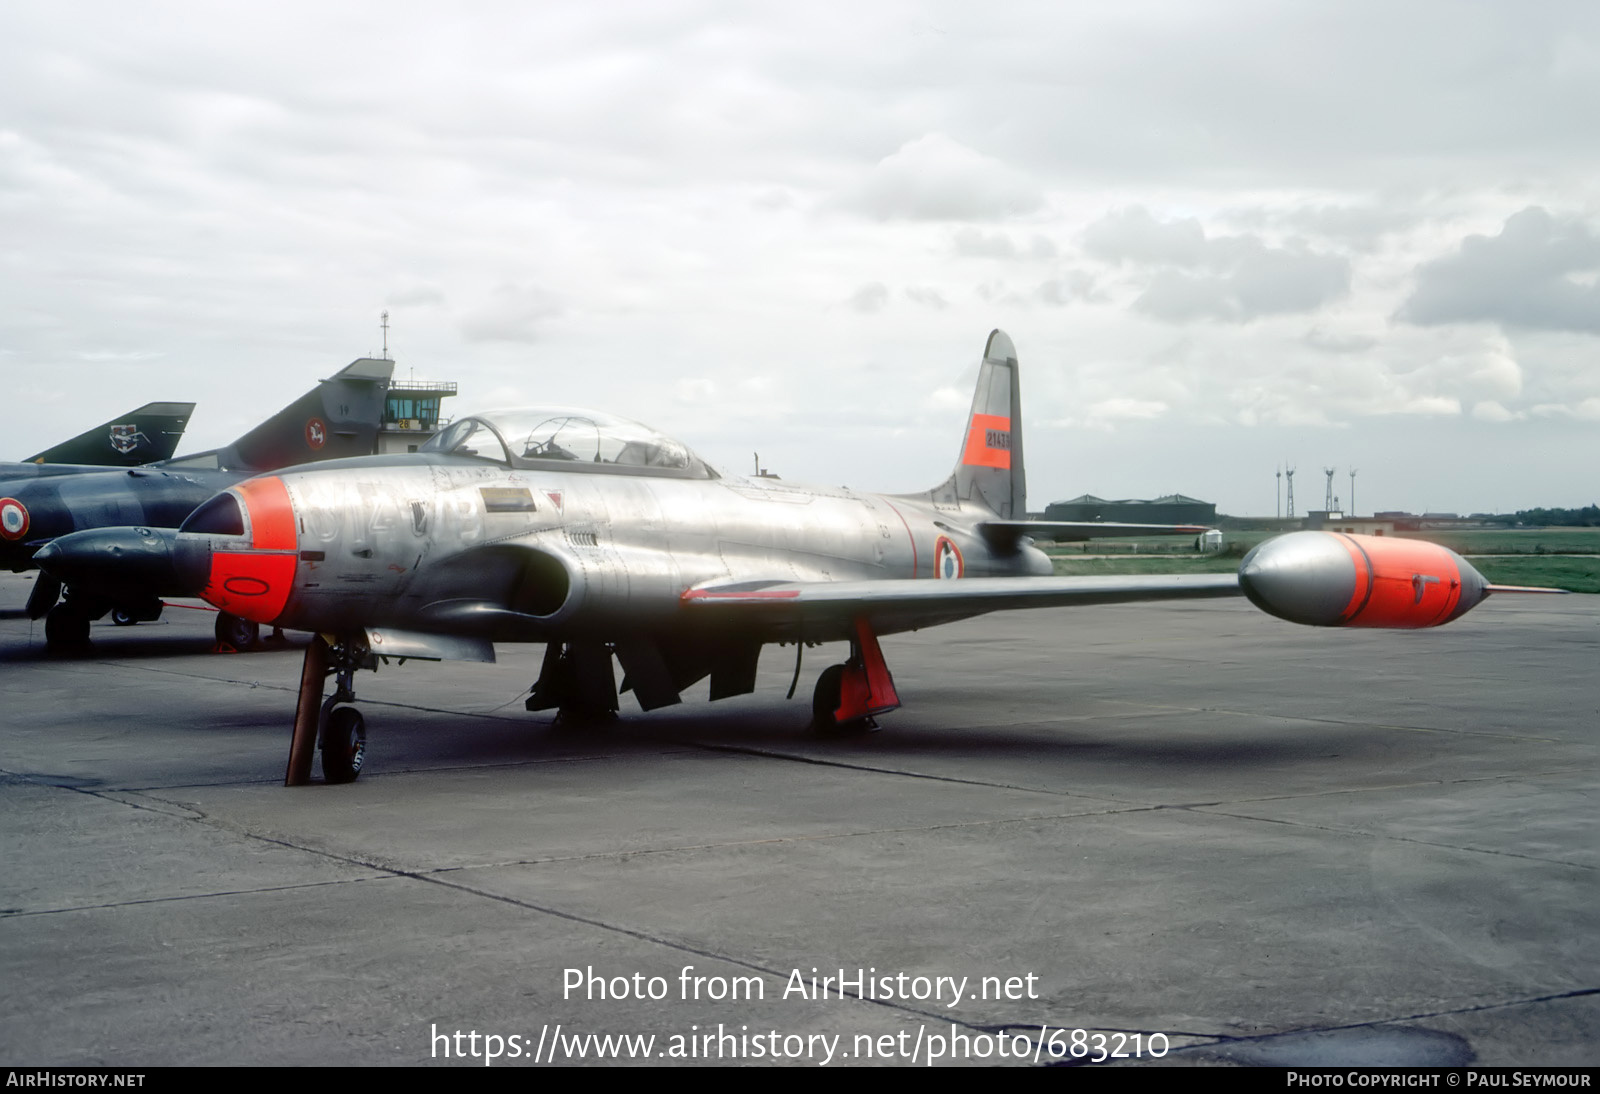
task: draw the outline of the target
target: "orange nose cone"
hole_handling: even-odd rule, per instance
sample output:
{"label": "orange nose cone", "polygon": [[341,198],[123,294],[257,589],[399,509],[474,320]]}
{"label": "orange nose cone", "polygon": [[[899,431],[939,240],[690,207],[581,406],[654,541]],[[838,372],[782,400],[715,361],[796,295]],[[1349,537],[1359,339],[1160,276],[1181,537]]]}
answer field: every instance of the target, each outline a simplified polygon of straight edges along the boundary
{"label": "orange nose cone", "polygon": [[242,499],[248,520],[248,548],[241,543],[238,550],[213,549],[209,577],[201,596],[219,609],[259,623],[271,623],[282,614],[291,593],[296,567],[297,540],[293,507],[284,482],[274,476],[246,481],[232,489]]}

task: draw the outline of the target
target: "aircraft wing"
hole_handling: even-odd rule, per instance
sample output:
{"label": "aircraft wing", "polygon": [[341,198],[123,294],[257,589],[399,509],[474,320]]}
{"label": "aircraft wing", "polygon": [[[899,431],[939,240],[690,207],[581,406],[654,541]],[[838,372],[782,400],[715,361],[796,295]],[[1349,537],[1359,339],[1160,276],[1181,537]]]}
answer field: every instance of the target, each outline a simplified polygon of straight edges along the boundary
{"label": "aircraft wing", "polygon": [[749,582],[703,585],[683,593],[685,607],[703,618],[745,622],[753,626],[798,626],[808,630],[831,630],[865,617],[882,631],[904,630],[1001,610],[1164,600],[1203,599],[1243,595],[1236,574],[1221,574],[1054,577],[1013,577],[825,582]]}

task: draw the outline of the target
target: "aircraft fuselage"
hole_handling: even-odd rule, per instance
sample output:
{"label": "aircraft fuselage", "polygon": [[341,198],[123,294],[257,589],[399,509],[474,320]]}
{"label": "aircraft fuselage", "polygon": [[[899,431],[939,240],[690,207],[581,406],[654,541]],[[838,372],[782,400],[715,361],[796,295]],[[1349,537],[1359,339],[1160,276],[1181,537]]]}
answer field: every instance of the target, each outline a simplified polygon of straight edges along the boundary
{"label": "aircraft fuselage", "polygon": [[[428,628],[503,640],[541,640],[579,628],[597,634],[613,627],[666,627],[683,617],[681,598],[696,586],[754,581],[835,581],[1049,574],[1050,560],[1030,544],[997,554],[971,526],[980,514],[908,498],[737,477],[694,479],[592,470],[514,470],[450,456],[421,460],[412,455],[386,464],[371,459],[279,476],[292,519],[270,552],[295,561],[289,589],[228,598],[228,611],[281,626],[317,630],[427,623]],[[251,496],[245,502],[253,525],[285,518]],[[234,537],[215,537],[210,550],[221,557],[238,548]]]}

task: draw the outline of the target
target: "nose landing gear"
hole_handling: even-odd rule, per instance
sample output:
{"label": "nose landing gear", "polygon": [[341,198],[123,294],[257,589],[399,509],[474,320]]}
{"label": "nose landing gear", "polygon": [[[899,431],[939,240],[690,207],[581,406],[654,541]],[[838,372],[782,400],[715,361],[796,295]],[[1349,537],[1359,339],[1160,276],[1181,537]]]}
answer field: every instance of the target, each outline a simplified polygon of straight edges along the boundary
{"label": "nose landing gear", "polygon": [[[320,743],[324,779],[330,783],[354,782],[362,770],[366,746],[366,729],[363,714],[352,706],[340,705],[354,702],[353,677],[358,668],[376,668],[376,659],[363,638],[339,639],[332,644],[318,633],[307,646],[285,781],[286,787],[310,783],[312,755]],[[329,674],[336,676],[334,693],[323,701],[323,687]]]}

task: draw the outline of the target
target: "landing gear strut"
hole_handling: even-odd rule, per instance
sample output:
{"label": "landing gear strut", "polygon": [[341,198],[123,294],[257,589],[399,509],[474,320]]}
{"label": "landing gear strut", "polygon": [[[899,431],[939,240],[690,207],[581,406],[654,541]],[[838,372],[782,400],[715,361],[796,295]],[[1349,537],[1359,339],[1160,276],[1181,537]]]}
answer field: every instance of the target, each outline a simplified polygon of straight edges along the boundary
{"label": "landing gear strut", "polygon": [[875,634],[866,619],[855,621],[848,662],[827,667],[818,679],[813,696],[813,726],[821,731],[841,731],[876,728],[875,716],[898,708],[901,704]]}
{"label": "landing gear strut", "polygon": [[547,646],[539,677],[525,702],[525,709],[532,711],[558,708],[558,719],[581,722],[607,721],[619,710],[619,704],[610,645],[598,640],[579,640],[563,643],[552,642]]}
{"label": "landing gear strut", "polygon": [[91,622],[104,616],[112,605],[99,595],[83,593],[72,587],[66,587],[64,597],[48,609],[45,619],[45,631],[47,646],[56,650],[80,648],[89,644]]}
{"label": "landing gear strut", "polygon": [[[363,638],[343,638],[331,645],[318,633],[307,646],[285,781],[286,787],[309,784],[313,752],[320,743],[324,780],[330,783],[354,782],[362,770],[366,744],[366,729],[363,714],[352,706],[339,705],[354,702],[353,677],[358,668],[376,668],[376,660]],[[327,675],[336,676],[335,692],[324,702],[322,694]]]}

